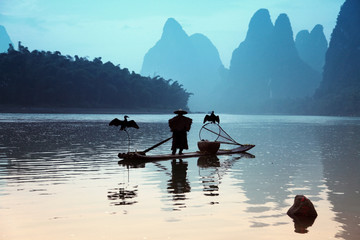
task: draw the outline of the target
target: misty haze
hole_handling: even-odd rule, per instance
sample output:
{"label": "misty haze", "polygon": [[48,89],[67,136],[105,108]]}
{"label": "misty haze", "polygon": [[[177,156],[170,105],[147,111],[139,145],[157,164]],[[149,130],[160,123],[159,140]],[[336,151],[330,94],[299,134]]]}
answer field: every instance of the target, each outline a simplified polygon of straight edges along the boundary
{"label": "misty haze", "polygon": [[360,89],[360,0],[253,1],[249,0],[201,1],[91,1],[1,0],[0,5],[0,187],[0,240],[41,239],[138,239],[294,239],[299,238],[356,240],[360,234],[360,179],[359,175]]}

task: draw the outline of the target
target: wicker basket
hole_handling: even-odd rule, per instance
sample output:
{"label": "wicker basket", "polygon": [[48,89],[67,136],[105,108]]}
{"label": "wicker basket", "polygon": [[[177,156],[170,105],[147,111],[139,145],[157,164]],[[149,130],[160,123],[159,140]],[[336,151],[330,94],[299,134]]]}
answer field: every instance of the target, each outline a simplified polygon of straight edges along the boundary
{"label": "wicker basket", "polygon": [[204,152],[212,154],[216,154],[220,147],[220,143],[218,142],[216,142],[204,140],[202,141],[198,141],[198,147],[200,151],[200,152]]}

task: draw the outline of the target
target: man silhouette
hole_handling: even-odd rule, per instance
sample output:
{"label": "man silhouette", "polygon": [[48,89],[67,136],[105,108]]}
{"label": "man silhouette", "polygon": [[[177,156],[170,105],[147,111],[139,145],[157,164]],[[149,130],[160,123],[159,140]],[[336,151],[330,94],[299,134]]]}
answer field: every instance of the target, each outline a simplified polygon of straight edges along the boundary
{"label": "man silhouette", "polygon": [[187,112],[181,109],[177,110],[173,112],[178,115],[174,117],[169,120],[169,126],[172,132],[173,132],[172,148],[172,154],[175,155],[177,149],[179,149],[179,154],[182,154],[183,149],[188,149],[187,135],[187,131],[189,131],[191,127],[192,121],[192,119],[184,116]]}

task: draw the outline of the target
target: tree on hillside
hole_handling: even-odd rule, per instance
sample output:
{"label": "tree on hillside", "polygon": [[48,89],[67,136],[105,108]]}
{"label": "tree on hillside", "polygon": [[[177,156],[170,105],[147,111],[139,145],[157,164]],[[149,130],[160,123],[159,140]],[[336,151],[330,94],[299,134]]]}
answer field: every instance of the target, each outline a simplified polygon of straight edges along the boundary
{"label": "tree on hillside", "polygon": [[7,53],[0,54],[0,104],[18,107],[34,107],[99,108],[147,109],[169,109],[186,108],[190,93],[186,92],[177,82],[166,80],[159,76],[154,78],[144,77],[134,72],[130,73],[127,68],[121,68],[109,62],[103,63],[101,58],[96,58],[91,61],[85,58],[76,56],[63,56],[59,51],[49,52],[35,50],[31,52],[19,42],[17,51],[11,45]]}

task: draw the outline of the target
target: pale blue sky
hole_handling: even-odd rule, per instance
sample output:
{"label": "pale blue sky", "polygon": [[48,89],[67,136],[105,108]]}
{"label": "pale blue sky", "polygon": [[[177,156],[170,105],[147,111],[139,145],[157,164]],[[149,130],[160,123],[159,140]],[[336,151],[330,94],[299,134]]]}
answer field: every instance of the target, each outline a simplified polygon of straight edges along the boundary
{"label": "pale blue sky", "polygon": [[260,8],[268,8],[274,23],[279,13],[287,13],[291,21],[294,33],[294,38],[298,31],[305,29],[311,30],[316,24],[322,24],[328,40],[335,25],[337,16],[344,0],[101,0],[0,0],[0,25],[5,26],[10,37],[15,44],[20,41],[31,50],[36,49],[40,50],[53,51],[59,50],[62,54],[77,55],[83,57],[88,56],[91,60],[95,57],[102,57],[104,61],[111,61],[136,72],[140,71],[143,58],[148,49],[152,47],[161,36],[163,25],[169,17],[175,18],[189,35],[196,33],[201,33],[207,36],[217,48],[224,65],[228,68],[232,52],[244,40],[251,16]]}

